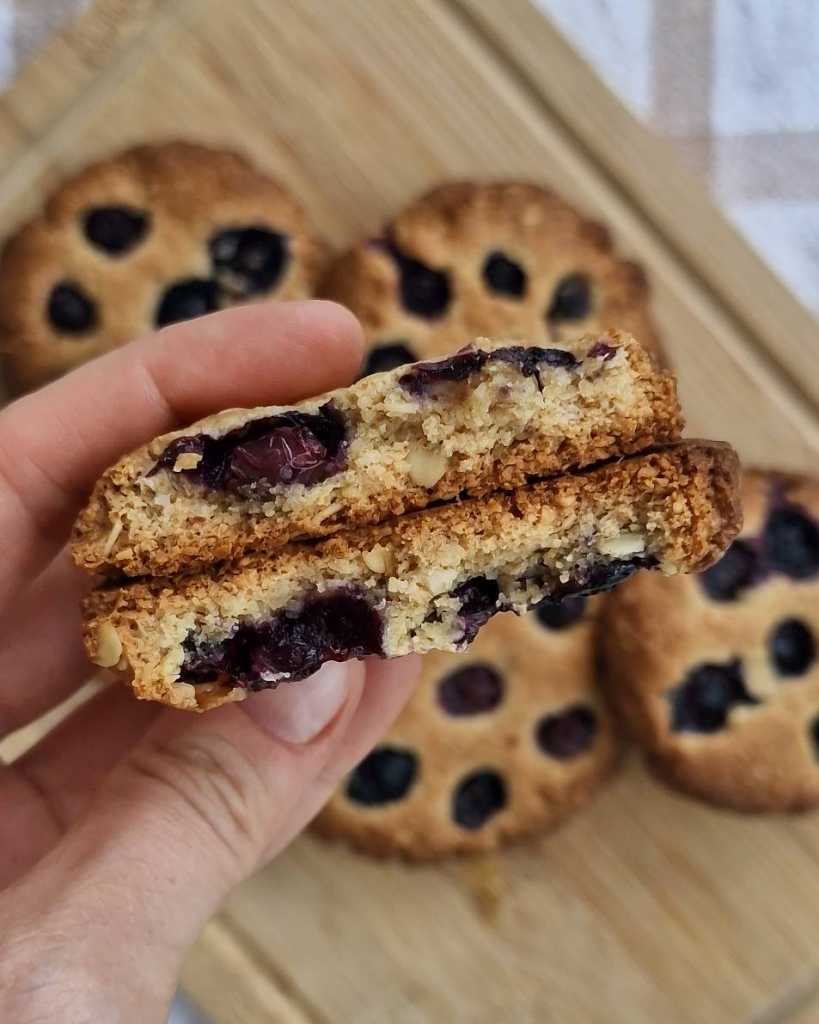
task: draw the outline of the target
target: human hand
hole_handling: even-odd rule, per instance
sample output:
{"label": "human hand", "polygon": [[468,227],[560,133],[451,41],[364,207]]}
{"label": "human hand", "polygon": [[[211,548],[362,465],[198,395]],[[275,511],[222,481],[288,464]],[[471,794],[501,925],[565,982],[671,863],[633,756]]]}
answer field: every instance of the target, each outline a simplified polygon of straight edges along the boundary
{"label": "human hand", "polygon": [[[95,696],[17,761],[0,768],[0,1019],[22,1024],[43,1020],[140,1022],[165,1021],[183,954],[229,889],[282,849],[310,820],[339,781],[385,731],[407,697],[415,675],[415,660],[373,661],[326,665],[314,677],[196,716],[136,701],[123,685],[110,686]],[[0,622],[0,739],[74,693],[90,670],[81,646],[79,600],[88,583],[71,566],[63,548],[73,519],[96,476],[121,454],[156,435],[224,407],[290,402],[350,381],[361,360],[360,328],[352,316],[334,303],[312,302],[248,306],[175,326],[101,358],[0,412]]]}

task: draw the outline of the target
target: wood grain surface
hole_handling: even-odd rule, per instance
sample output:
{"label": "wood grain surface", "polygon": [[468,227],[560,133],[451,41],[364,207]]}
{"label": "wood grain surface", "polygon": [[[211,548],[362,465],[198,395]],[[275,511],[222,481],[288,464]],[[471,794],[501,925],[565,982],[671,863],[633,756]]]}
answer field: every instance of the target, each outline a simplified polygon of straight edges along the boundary
{"label": "wood grain surface", "polygon": [[[415,193],[443,179],[516,177],[546,182],[610,225],[622,250],[647,265],[655,285],[657,315],[679,374],[691,432],[731,440],[748,461],[798,468],[815,467],[819,453],[817,346],[803,313],[654,141],[644,134],[551,29],[522,4],[475,0],[232,0],[102,0],[28,67],[0,106],[0,229],[7,230],[39,205],[43,192],[67,171],[129,142],[181,137],[234,146],[252,156],[302,197],[326,237],[340,246],[371,230]],[[216,1021],[394,1024],[525,1022],[651,1024],[807,1021],[819,1018],[815,1000],[819,984],[818,819],[743,818],[715,812],[660,790],[634,759],[591,808],[553,836],[469,869],[460,864],[421,868],[375,863],[307,837],[235,893],[207,929],[185,968],[184,984]],[[487,915],[476,890],[483,870],[501,893],[496,915]]]}

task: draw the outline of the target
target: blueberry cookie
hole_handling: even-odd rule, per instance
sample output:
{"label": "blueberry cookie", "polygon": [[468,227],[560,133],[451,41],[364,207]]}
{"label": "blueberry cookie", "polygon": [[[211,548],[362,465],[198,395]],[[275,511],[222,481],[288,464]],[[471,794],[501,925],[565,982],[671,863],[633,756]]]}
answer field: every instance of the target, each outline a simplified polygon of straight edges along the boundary
{"label": "blueberry cookie", "polygon": [[800,810],[819,804],[819,481],[756,471],[745,475],[742,490],[745,526],[722,559],[702,575],[675,579],[645,578],[632,581],[608,603],[602,633],[607,667],[607,684],[628,725],[645,747],[658,773],[677,787],[713,803],[747,811]]}
{"label": "blueberry cookie", "polygon": [[613,772],[620,746],[611,718],[597,691],[592,640],[593,620],[599,599],[578,597],[556,604],[545,602],[523,617],[502,614],[487,625],[466,654],[433,653],[425,657],[420,684],[388,736],[357,766],[321,814],[314,827],[323,835],[343,837],[366,852],[420,859],[491,850],[505,842],[553,827],[589,799]]}
{"label": "blueberry cookie", "polygon": [[531,477],[552,474],[678,439],[681,420],[672,376],[659,370],[632,337],[613,332],[585,339],[574,350],[483,343],[438,362],[421,363],[368,377],[351,386],[292,406],[228,411],[158,439],[122,460],[101,478],[75,530],[74,554],[78,565],[93,571],[119,571],[128,575],[167,574],[263,547],[268,550],[296,537],[326,535],[343,528],[373,522],[468,492],[475,495],[523,484]]}
{"label": "blueberry cookie", "polygon": [[9,384],[15,391],[36,386],[105,351],[119,346],[145,331],[257,298],[303,298],[312,294],[325,253],[313,235],[301,208],[283,189],[237,154],[179,142],[135,148],[93,165],[65,183],[47,200],[43,214],[21,228],[7,243],[0,259],[0,336]]}
{"label": "blueberry cookie", "polygon": [[583,334],[618,327],[635,334],[647,348],[659,354],[659,342],[649,310],[649,289],[640,267],[615,257],[606,228],[586,219],[551,191],[533,185],[514,183],[458,183],[441,186],[407,206],[387,227],[382,238],[362,242],[333,263],[320,288],[321,293],[348,306],[361,320],[371,349],[364,372],[379,371],[422,358],[446,354],[476,335],[524,338],[537,345],[569,344]]}
{"label": "blueberry cookie", "polygon": [[125,672],[138,696],[197,711],[243,697],[248,691],[308,676],[326,662],[373,655],[388,657],[439,650],[462,650],[497,611],[525,611],[546,598],[556,601],[609,589],[643,566],[669,573],[693,571],[710,565],[733,539],[739,524],[736,456],[727,445],[705,442],[682,442],[660,451],[634,456],[524,487],[409,514],[381,525],[345,532],[319,543],[294,544],[270,555],[253,555],[198,576],[150,580],[94,591],[85,604],[86,643],[92,661]]}

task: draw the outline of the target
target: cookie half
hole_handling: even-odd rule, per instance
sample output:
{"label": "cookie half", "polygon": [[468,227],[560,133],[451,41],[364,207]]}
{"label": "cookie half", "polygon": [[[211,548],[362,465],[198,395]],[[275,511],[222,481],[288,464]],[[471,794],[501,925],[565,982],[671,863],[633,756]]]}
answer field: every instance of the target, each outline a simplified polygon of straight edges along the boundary
{"label": "cookie half", "polygon": [[129,575],[166,574],[265,547],[266,551],[293,538],[324,535],[355,525],[374,522],[468,492],[474,495],[521,485],[529,479],[662,444],[679,437],[681,420],[672,376],[659,371],[632,337],[614,333],[587,339],[574,355],[566,350],[483,344],[438,362],[418,364],[366,378],[349,387],[288,407],[231,410],[159,438],[121,461],[103,475],[75,528],[74,555],[78,565],[93,571],[120,571]]}
{"label": "cookie half", "polygon": [[486,625],[466,654],[435,653],[425,656],[420,683],[392,730],[346,779],[313,826],[321,835],[343,838],[362,851],[378,855],[397,855],[416,860],[493,850],[506,842],[553,828],[588,800],[614,772],[621,746],[613,718],[598,690],[594,663],[593,630],[600,599],[578,597],[556,604],[546,602],[525,616],[501,615]]}
{"label": "cookie half", "polygon": [[584,334],[618,327],[634,334],[658,356],[661,348],[650,312],[649,286],[640,266],[617,258],[605,227],[584,217],[552,191],[528,183],[462,183],[444,184],[409,204],[386,228],[382,237],[362,242],[333,262],[320,288],[321,293],[346,305],[361,320],[370,349],[365,372],[379,371],[422,358],[447,354],[475,336],[523,338],[536,345],[569,345]]}
{"label": "cookie half", "polygon": [[647,751],[657,774],[682,790],[716,804],[746,811],[801,810],[819,805],[819,482],[806,478],[754,471],[745,475],[742,488],[745,526],[724,557],[703,575],[671,579],[645,574],[626,585],[607,602],[601,634],[607,669],[606,684],[627,725]]}
{"label": "cookie half", "polygon": [[545,598],[556,600],[608,589],[642,567],[658,567],[668,573],[693,571],[713,563],[735,534],[740,522],[736,496],[737,457],[727,445],[691,441],[526,487],[408,515],[378,526],[347,532],[317,544],[293,545],[268,557],[256,555],[203,576],[141,582],[93,593],[85,604],[87,652],[95,663],[127,673],[138,696],[197,711],[246,696],[248,691],[306,677],[328,660],[464,649],[490,617],[500,610],[525,611]]}
{"label": "cookie half", "polygon": [[262,298],[304,298],[312,294],[325,257],[325,248],[314,235],[301,206],[280,186],[236,153],[179,142],[133,148],[89,167],[60,186],[47,201],[43,213],[20,229],[7,243],[0,258],[0,337],[9,387],[17,391],[37,386],[147,331],[235,304]]}

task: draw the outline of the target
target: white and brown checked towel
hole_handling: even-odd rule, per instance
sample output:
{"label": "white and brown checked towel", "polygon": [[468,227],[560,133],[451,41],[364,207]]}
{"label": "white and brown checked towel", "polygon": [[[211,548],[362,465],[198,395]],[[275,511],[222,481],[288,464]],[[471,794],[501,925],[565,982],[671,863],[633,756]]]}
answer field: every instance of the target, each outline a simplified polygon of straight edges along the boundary
{"label": "white and brown checked towel", "polygon": [[[716,201],[763,257],[806,305],[819,313],[819,4],[819,0],[531,0],[546,16],[551,18],[612,89],[646,125],[674,142],[683,162],[706,180]],[[0,87],[13,75],[14,67],[69,15],[80,11],[90,0],[0,0]]]}

